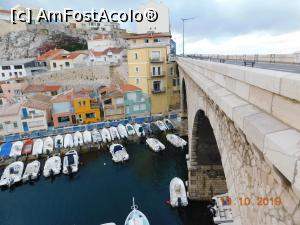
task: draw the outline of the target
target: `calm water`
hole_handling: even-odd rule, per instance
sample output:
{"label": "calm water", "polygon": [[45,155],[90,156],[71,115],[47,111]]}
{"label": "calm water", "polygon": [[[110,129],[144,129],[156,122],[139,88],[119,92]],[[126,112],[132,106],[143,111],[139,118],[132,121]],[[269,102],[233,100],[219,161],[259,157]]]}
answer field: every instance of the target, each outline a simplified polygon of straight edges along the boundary
{"label": "calm water", "polygon": [[185,152],[175,149],[168,145],[166,151],[159,155],[151,151],[143,144],[132,143],[125,145],[130,156],[130,160],[122,165],[114,164],[108,151],[104,152],[92,152],[81,155],[80,160],[83,164],[73,179],[61,174],[52,181],[42,177],[33,185],[27,184],[21,185],[10,191],[6,190],[0,192],[0,225],[98,225],[102,223],[114,222],[118,225],[122,225],[130,211],[133,195],[139,208],[148,218],[151,225],[204,225],[209,224],[209,218],[205,203],[191,203],[189,207],[183,210],[172,209],[165,203],[169,198],[169,182],[176,175],[184,180],[188,179],[185,160]]}

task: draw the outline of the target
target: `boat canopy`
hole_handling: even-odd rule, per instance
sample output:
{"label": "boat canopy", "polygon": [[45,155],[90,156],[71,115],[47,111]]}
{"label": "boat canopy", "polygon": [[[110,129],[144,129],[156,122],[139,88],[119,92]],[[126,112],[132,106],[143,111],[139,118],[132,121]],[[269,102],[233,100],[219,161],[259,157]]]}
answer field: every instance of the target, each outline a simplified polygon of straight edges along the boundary
{"label": "boat canopy", "polygon": [[118,151],[123,150],[123,147],[121,145],[118,145],[114,146],[114,153],[116,153]]}
{"label": "boat canopy", "polygon": [[11,151],[12,145],[12,143],[11,142],[7,142],[7,143],[2,144],[0,152],[0,157],[9,157]]}
{"label": "boat canopy", "polygon": [[74,163],[74,158],[73,154],[68,154],[67,158],[68,156],[68,165],[73,165]]}

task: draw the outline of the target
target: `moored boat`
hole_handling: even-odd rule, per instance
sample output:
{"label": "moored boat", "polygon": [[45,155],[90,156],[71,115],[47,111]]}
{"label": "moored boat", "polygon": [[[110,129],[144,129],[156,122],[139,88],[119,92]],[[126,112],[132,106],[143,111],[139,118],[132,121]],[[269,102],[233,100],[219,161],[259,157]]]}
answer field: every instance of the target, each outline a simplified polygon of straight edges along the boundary
{"label": "moored boat", "polygon": [[110,133],[112,141],[116,139],[120,139],[120,136],[118,132],[117,128],[112,126],[112,127],[109,128]]}
{"label": "moored boat", "polygon": [[150,128],[153,134],[158,134],[162,132],[160,128],[157,126],[155,122],[151,122],[150,124]]}
{"label": "moored boat", "polygon": [[112,156],[112,160],[115,162],[121,162],[125,161],[129,159],[129,156],[125,148],[126,147],[124,147],[120,144],[112,144],[109,149],[110,149],[110,152]]}
{"label": "moored boat", "polygon": [[13,144],[14,143],[8,142],[4,143],[1,145],[0,153],[0,157],[4,158],[8,158],[10,155]]}
{"label": "moored boat", "polygon": [[24,163],[20,161],[18,161],[12,163],[6,167],[1,177],[0,184],[0,186],[7,186],[9,187],[14,184],[20,181],[21,181],[24,168]]}
{"label": "moored boat", "polygon": [[103,128],[101,131],[101,133],[102,139],[104,143],[111,142],[111,137],[108,129],[107,128]]}
{"label": "moored boat", "polygon": [[38,178],[40,169],[40,162],[36,160],[35,161],[28,163],[26,167],[25,171],[22,177],[22,181],[24,182],[34,180]]}
{"label": "moored boat", "polygon": [[93,143],[97,144],[101,143],[102,139],[100,132],[96,129],[93,129],[92,134],[92,139]]}
{"label": "moored boat", "polygon": [[154,138],[148,138],[146,139],[146,143],[154,152],[158,152],[161,151],[165,149],[165,145],[162,144],[158,139]]}
{"label": "moored boat", "polygon": [[63,148],[63,143],[64,139],[62,135],[57,135],[56,137],[55,135],[54,144],[55,149],[59,149]]}
{"label": "moored boat", "polygon": [[21,155],[22,150],[23,146],[23,142],[21,141],[17,141],[13,143],[10,153],[10,157],[16,157]]}
{"label": "moored boat", "polygon": [[169,190],[170,188],[170,203],[172,207],[184,207],[188,205],[188,203],[186,191],[183,181],[179,178],[177,177],[175,177],[171,180]]}
{"label": "moored boat", "polygon": [[60,173],[61,169],[61,160],[60,156],[53,156],[49,158],[48,158],[45,163],[44,170],[43,168],[43,173],[44,177],[48,177],[52,175],[58,175]]}
{"label": "moored boat", "polygon": [[127,217],[125,223],[125,225],[150,225],[150,224],[146,216],[140,211],[138,209],[137,205],[135,205],[134,198],[133,199],[133,204],[131,208],[132,208],[132,210]]}
{"label": "moored boat", "polygon": [[83,140],[84,144],[88,144],[92,143],[92,135],[90,131],[86,130],[83,132]]}
{"label": "moored boat", "polygon": [[184,148],[187,144],[187,142],[185,140],[178,136],[174,134],[168,134],[167,133],[166,138],[168,141],[169,142],[174,146],[180,148]]}
{"label": "moored boat", "polygon": [[128,135],[134,135],[135,133],[134,127],[130,124],[128,124],[130,123],[126,124],[126,128]]}
{"label": "moored boat", "polygon": [[117,127],[117,129],[119,133],[121,138],[127,138],[128,136],[128,134],[126,128],[123,124],[119,124]]}
{"label": "moored boat", "polygon": [[136,133],[139,137],[144,137],[145,136],[145,132],[143,128],[140,124],[136,123],[133,125]]}
{"label": "moored boat", "polygon": [[145,123],[142,124],[142,126],[146,135],[150,135],[152,132],[150,125],[150,123],[143,122]]}
{"label": "moored boat", "polygon": [[74,145],[73,138],[71,134],[66,134],[64,138],[63,145],[64,143],[64,148],[72,148]]}
{"label": "moored boat", "polygon": [[76,147],[81,146],[83,146],[84,141],[83,143],[83,137],[81,132],[77,131],[74,133],[74,139],[73,137],[74,142],[74,146]]}
{"label": "moored boat", "polygon": [[168,119],[167,118],[163,119],[163,121],[164,123],[167,128],[167,129],[172,130],[176,129],[175,128],[175,127],[171,121]]}
{"label": "moored boat", "polygon": [[39,155],[43,153],[43,147],[44,143],[42,139],[36,139],[34,142],[33,146],[32,155]]}
{"label": "moored boat", "polygon": [[217,195],[212,197],[212,204],[208,206],[213,216],[213,220],[215,224],[230,224],[234,222],[232,210],[231,205],[232,204],[231,199],[227,193],[219,195]]}
{"label": "moored boat", "polygon": [[166,125],[161,121],[159,120],[154,123],[159,127],[159,129],[162,131],[166,131],[167,129]]}
{"label": "moored boat", "polygon": [[52,137],[49,136],[45,138],[44,141],[43,150],[43,154],[49,154],[53,152],[53,149],[54,145]]}
{"label": "moored boat", "polygon": [[73,150],[69,150],[65,155],[63,159],[63,173],[66,174],[76,173],[78,170],[79,159],[77,151]]}
{"label": "moored boat", "polygon": [[21,153],[23,155],[30,155],[32,153],[33,141],[30,139],[24,141]]}

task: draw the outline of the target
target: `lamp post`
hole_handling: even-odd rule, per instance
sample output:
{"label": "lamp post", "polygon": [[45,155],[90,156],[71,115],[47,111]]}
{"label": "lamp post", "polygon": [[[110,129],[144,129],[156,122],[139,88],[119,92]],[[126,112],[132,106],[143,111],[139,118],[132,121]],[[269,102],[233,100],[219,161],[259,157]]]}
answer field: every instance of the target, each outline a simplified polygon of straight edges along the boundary
{"label": "lamp post", "polygon": [[185,31],[184,27],[185,21],[194,19],[194,17],[190,18],[181,18],[181,19],[183,23],[183,54],[182,52],[184,58],[185,53],[184,55],[184,42],[185,34],[184,36]]}

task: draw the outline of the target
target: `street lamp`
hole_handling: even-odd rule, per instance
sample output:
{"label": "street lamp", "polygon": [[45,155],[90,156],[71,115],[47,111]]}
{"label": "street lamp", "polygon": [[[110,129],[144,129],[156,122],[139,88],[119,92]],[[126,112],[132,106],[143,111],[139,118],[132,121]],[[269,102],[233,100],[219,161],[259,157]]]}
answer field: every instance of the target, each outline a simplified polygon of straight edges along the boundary
{"label": "street lamp", "polygon": [[184,33],[185,32],[184,27],[185,21],[194,19],[194,17],[190,18],[181,18],[181,19],[183,23],[183,54],[182,52],[184,58],[184,36],[185,38]]}

